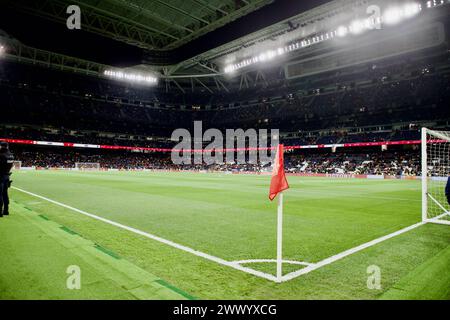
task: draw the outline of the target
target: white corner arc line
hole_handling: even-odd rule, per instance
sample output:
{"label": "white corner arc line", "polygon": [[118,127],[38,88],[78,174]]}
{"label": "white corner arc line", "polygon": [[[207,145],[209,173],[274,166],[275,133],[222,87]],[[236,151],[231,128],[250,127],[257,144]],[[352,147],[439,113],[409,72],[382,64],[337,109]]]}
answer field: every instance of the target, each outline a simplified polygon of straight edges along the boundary
{"label": "white corner arc line", "polygon": [[218,257],[210,255],[205,253],[171,241],[154,235],[116,222],[84,211],[59,202],[34,193],[22,189],[17,187],[11,187],[14,189],[21,192],[46,201],[65,208],[89,217],[117,227],[156,241],[205,259],[247,273],[272,281],[276,282],[276,277],[272,275],[245,267],[233,262],[230,262]]}
{"label": "white corner arc line", "polygon": [[282,277],[281,283],[288,281],[315,270],[339,260],[355,253],[370,247],[389,239],[412,230],[425,224],[427,222],[420,222],[392,233],[379,238],[373,240],[358,246],[347,250],[320,261],[312,265],[297,271],[288,274]]}

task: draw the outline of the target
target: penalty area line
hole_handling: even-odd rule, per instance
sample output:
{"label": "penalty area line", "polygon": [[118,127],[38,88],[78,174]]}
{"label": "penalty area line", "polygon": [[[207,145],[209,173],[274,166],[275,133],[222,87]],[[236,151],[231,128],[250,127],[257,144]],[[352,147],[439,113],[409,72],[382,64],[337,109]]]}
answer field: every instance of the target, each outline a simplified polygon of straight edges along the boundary
{"label": "penalty area line", "polygon": [[124,225],[119,223],[93,214],[73,207],[37,194],[25,190],[17,187],[10,187],[13,189],[32,196],[46,201],[94,219],[114,226],[145,237],[159,242],[172,247],[189,253],[194,255],[216,263],[222,265],[265,279],[276,282],[278,280],[275,276],[249,268],[240,265],[234,262],[230,262],[223,259],[191,248],[174,242],[149,233]]}

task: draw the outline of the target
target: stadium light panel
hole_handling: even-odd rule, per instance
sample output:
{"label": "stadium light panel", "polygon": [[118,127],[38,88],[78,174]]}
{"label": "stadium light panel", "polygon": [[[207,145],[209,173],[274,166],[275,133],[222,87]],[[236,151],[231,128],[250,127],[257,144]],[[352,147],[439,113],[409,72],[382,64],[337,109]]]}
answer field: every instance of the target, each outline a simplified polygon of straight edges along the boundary
{"label": "stadium light panel", "polygon": [[350,24],[350,28],[351,33],[355,34],[359,34],[363,32],[365,29],[365,25],[364,21],[360,20],[355,20]]}
{"label": "stadium light panel", "polygon": [[430,0],[432,1],[427,1],[426,6],[427,4],[427,8],[431,8],[442,5],[444,4],[444,0]]}
{"label": "stadium light panel", "polygon": [[[320,33],[313,36],[302,39],[298,42],[289,44],[284,47],[267,51],[246,60],[233,64],[227,64],[224,69],[224,73],[230,73],[247,66],[272,59],[278,56],[307,47],[311,45],[327,41],[336,37],[345,37],[350,33],[356,35],[358,35],[366,31],[378,29],[381,24],[391,25],[396,24],[413,17],[419,14],[424,7],[419,3],[415,2],[410,2],[403,5],[388,8],[381,17],[354,20],[347,25],[342,25],[332,31]],[[426,8],[433,8],[441,5],[445,2],[442,0],[431,0],[426,3]]]}
{"label": "stadium light panel", "polygon": [[416,3],[409,3],[411,4],[406,4],[403,9],[405,18],[410,18],[418,14],[422,10],[422,6],[420,4]]}
{"label": "stadium light panel", "polygon": [[418,14],[422,9],[421,5],[417,3],[408,3],[401,7],[393,7],[386,10],[383,16],[383,22],[389,25],[399,24],[402,20],[406,19],[411,18]]}
{"label": "stadium light panel", "polygon": [[5,54],[5,50],[4,46],[0,45],[0,57],[3,56],[4,52]]}
{"label": "stadium light panel", "polygon": [[397,7],[395,7],[387,9],[383,15],[383,22],[389,25],[392,25],[397,24],[402,21],[404,17],[404,13],[402,9]]}
{"label": "stadium light panel", "polygon": [[339,27],[338,27],[336,31],[336,35],[340,37],[345,37],[348,33],[348,28],[345,26],[341,26]]}
{"label": "stadium light panel", "polygon": [[132,82],[143,83],[152,84],[156,84],[157,82],[157,78],[153,76],[149,75],[136,74],[132,73],[128,73],[120,71],[106,70],[105,69],[104,74],[104,75],[115,79],[128,81]]}

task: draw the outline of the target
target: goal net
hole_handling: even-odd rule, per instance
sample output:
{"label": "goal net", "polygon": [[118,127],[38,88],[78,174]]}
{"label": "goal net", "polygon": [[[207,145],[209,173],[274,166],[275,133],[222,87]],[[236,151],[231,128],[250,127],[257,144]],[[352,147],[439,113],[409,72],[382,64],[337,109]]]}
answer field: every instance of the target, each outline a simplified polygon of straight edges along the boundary
{"label": "goal net", "polygon": [[79,163],[75,163],[75,168],[76,170],[87,171],[95,171],[100,170],[100,163],[81,162],[80,162]]}
{"label": "goal net", "polygon": [[20,161],[14,161],[13,164],[13,170],[20,170],[21,168],[22,162]]}
{"label": "goal net", "polygon": [[445,192],[446,187],[450,174],[450,131],[435,131],[424,128],[422,131],[422,220],[425,222],[430,222],[450,225],[450,207]]}

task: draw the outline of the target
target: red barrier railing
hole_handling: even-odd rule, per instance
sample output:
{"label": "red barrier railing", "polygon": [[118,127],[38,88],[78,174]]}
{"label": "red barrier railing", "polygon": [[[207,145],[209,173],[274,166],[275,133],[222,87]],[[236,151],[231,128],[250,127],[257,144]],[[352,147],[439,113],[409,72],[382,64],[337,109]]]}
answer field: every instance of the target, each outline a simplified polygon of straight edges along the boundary
{"label": "red barrier railing", "polygon": [[[136,147],[132,146],[99,145],[92,144],[65,142],[57,142],[30,140],[18,139],[0,138],[0,141],[5,141],[11,144],[16,144],[35,145],[61,147],[78,148],[100,149],[119,150],[139,151],[158,152],[194,152],[192,153],[201,152],[210,152],[211,150],[192,149],[190,150],[182,150],[167,148]],[[295,146],[285,146],[285,150],[311,149],[334,148],[366,147],[370,147],[396,145],[417,145],[421,143],[421,140],[405,140],[401,141],[393,141],[371,142],[360,142],[354,143],[332,144],[307,145]],[[269,150],[274,148],[268,147],[264,148],[246,148],[224,149],[216,149],[215,152],[240,151],[250,151]],[[440,140],[432,140],[431,143],[442,143],[448,141]]]}

